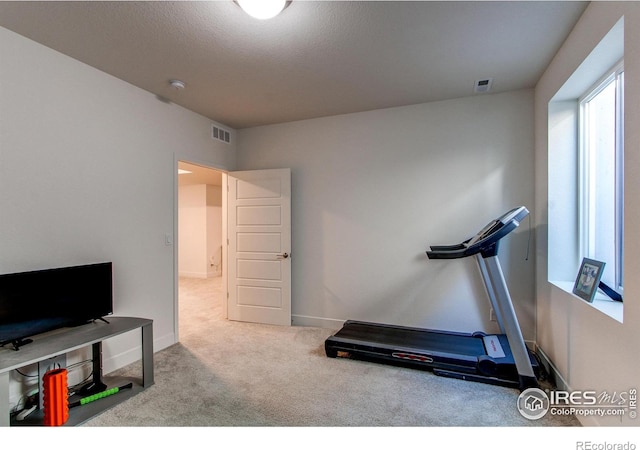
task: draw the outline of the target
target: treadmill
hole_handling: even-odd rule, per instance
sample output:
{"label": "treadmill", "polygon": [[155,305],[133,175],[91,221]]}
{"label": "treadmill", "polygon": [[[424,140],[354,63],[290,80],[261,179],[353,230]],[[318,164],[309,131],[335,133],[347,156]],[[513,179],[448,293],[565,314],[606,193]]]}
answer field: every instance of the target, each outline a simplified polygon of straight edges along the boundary
{"label": "treadmill", "polygon": [[526,347],[497,255],[500,240],[516,229],[529,212],[524,205],[511,210],[489,223],[473,237],[457,245],[431,246],[427,253],[428,259],[452,259],[475,257],[477,262],[500,329],[500,334],[489,334],[477,332],[471,334],[347,320],[342,329],[325,341],[325,352],[328,357],[340,357],[402,366],[433,371],[437,375],[516,388],[522,391],[531,387],[539,387],[540,368],[535,354]]}

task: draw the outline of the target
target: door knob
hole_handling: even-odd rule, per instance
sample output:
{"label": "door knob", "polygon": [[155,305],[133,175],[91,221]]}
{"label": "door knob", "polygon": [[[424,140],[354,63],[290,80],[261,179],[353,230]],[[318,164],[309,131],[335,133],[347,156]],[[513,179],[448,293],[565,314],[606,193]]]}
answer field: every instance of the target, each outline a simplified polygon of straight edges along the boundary
{"label": "door knob", "polygon": [[280,254],[276,255],[278,258],[279,259],[286,259],[290,257],[290,255],[289,254],[285,252],[285,253]]}

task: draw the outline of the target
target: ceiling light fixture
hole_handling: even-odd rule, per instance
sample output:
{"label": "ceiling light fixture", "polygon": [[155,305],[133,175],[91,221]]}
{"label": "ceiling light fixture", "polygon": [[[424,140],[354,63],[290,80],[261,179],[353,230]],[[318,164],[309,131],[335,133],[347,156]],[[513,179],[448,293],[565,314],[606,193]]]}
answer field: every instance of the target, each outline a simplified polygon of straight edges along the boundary
{"label": "ceiling light fixture", "polygon": [[292,2],[285,0],[233,0],[248,14],[257,19],[264,20],[272,18],[276,16],[288,6]]}

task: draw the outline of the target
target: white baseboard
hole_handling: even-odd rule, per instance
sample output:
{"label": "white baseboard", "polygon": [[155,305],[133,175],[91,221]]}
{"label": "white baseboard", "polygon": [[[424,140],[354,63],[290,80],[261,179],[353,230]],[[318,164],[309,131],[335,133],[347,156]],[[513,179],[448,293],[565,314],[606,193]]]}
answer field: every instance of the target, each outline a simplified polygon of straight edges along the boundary
{"label": "white baseboard", "polygon": [[205,273],[197,272],[188,272],[182,271],[180,272],[179,273],[179,277],[190,278],[205,279],[219,277],[222,275],[220,272],[213,271],[209,271]]}
{"label": "white baseboard", "polygon": [[297,326],[303,326],[323,328],[334,329],[338,330],[342,327],[345,321],[338,319],[331,319],[311,316],[297,315],[292,315],[292,325]]}
{"label": "white baseboard", "polygon": [[539,347],[536,347],[536,352],[540,358],[542,363],[546,370],[552,382],[558,390],[570,391],[569,385],[566,381],[562,376],[546,353]]}
{"label": "white baseboard", "polygon": [[205,272],[196,272],[184,271],[180,271],[179,273],[179,277],[194,278],[206,279],[209,275]]}
{"label": "white baseboard", "polygon": [[[142,348],[140,344],[116,355],[103,359],[103,373],[107,374],[121,368],[138,361],[141,359]],[[162,337],[153,340],[153,349],[155,353],[172,345],[176,342],[174,333],[170,333]]]}
{"label": "white baseboard", "polygon": [[[551,379],[551,382],[556,386],[556,390],[559,390],[569,392],[573,392],[567,381],[562,376],[546,353],[538,346],[536,351],[546,369]],[[586,427],[601,426],[603,425],[596,416],[576,416],[581,425]]]}

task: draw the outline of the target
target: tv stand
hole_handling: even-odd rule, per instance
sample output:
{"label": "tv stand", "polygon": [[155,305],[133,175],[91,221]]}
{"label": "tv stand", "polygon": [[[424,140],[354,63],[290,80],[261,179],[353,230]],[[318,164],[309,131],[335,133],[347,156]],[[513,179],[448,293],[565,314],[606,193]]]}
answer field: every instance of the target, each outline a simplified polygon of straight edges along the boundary
{"label": "tv stand", "polygon": [[[105,383],[109,388],[132,382],[132,388],[88,404],[69,410],[69,419],[65,425],[78,425],[144,390],[154,384],[152,319],[128,317],[110,317],[107,323],[97,321],[80,326],[57,330],[33,336],[33,343],[19,351],[8,349],[0,349],[0,426],[19,425],[42,425],[43,417],[42,402],[38,409],[19,422],[13,422],[10,417],[9,384],[11,371],[32,364],[38,364],[40,380],[42,379],[44,362],[50,360],[66,362],[66,354],[84,347],[92,346],[94,381]],[[123,377],[102,377],[102,341],[136,329],[141,329],[142,356],[142,379]]]}

